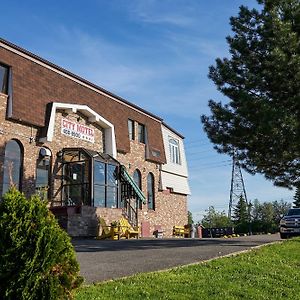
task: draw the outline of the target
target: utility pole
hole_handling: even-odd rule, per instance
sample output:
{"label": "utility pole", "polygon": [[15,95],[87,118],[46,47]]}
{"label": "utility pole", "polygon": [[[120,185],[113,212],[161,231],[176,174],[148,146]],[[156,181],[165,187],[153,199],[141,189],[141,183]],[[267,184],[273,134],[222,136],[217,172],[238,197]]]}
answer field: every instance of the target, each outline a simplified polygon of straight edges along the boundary
{"label": "utility pole", "polygon": [[229,205],[228,216],[230,220],[233,208],[237,203],[239,201],[240,197],[243,197],[248,207],[248,202],[245,187],[243,178],[241,170],[241,168],[235,154],[233,155],[232,170],[231,187],[230,192],[230,196]]}

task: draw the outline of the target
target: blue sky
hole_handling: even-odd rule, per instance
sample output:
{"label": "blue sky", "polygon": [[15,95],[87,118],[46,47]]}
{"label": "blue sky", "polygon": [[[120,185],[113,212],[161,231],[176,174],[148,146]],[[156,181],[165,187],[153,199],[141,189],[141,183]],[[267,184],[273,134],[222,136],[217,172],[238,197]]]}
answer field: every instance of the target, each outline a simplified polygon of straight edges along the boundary
{"label": "blue sky", "polygon": [[[207,77],[209,65],[214,64],[215,58],[229,56],[225,37],[230,34],[229,17],[237,14],[241,4],[251,7],[258,6],[254,0],[212,0],[208,1],[190,0],[142,0],[36,1],[32,0],[22,1],[9,0],[1,4],[4,13],[0,17],[1,36],[6,39],[85,78],[122,97],[160,116],[172,127],[185,136],[186,153],[189,166],[190,182],[192,194],[189,198],[189,208],[197,221],[210,204],[220,211],[228,208],[231,173],[231,162],[228,156],[217,154],[203,132],[199,116],[209,113],[207,103],[209,99],[226,101]],[[243,172],[247,195],[250,200],[270,201],[282,199],[291,203],[294,192],[275,187],[261,176],[251,176]]]}

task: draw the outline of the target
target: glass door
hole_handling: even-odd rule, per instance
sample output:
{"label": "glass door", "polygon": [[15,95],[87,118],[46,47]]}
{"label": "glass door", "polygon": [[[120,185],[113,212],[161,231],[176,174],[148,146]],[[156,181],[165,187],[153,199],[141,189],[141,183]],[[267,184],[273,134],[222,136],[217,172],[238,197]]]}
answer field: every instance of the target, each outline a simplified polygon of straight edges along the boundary
{"label": "glass door", "polygon": [[74,151],[73,155],[69,152],[64,154],[63,171],[62,199],[63,205],[70,206],[87,205],[91,205],[90,196],[90,170],[89,166],[90,162],[88,157],[82,156],[79,151]]}

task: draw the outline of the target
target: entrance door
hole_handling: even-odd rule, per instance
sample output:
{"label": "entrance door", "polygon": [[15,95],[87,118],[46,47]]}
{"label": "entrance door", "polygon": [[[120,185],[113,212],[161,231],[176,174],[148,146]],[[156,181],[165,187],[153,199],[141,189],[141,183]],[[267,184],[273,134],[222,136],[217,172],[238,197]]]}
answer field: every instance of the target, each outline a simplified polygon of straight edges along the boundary
{"label": "entrance door", "polygon": [[[80,155],[73,155],[69,161],[65,159],[63,165],[63,172],[62,199],[63,205],[69,206],[80,205],[91,205],[90,196],[90,179],[89,160],[79,154]],[[65,155],[65,158],[71,157],[69,152],[69,156]]]}

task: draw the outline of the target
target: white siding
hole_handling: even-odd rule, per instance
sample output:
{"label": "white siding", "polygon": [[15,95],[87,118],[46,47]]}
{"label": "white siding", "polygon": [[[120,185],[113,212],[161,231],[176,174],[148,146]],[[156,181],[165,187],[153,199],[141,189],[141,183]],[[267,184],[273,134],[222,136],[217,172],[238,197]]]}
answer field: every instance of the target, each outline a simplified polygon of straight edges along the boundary
{"label": "white siding", "polygon": [[179,175],[169,173],[162,171],[161,181],[162,187],[163,189],[170,188],[174,191],[172,192],[189,195],[190,194],[190,190],[189,186],[188,179],[187,177],[177,176]]}
{"label": "white siding", "polygon": [[[161,181],[162,189],[172,188],[174,192],[185,194],[190,194],[190,190],[188,182],[188,174],[187,165],[184,147],[183,139],[175,133],[163,125],[162,126],[162,130],[165,152],[167,164],[162,165],[161,174]],[[169,140],[171,137],[179,142],[180,164],[172,163],[170,159]]]}

